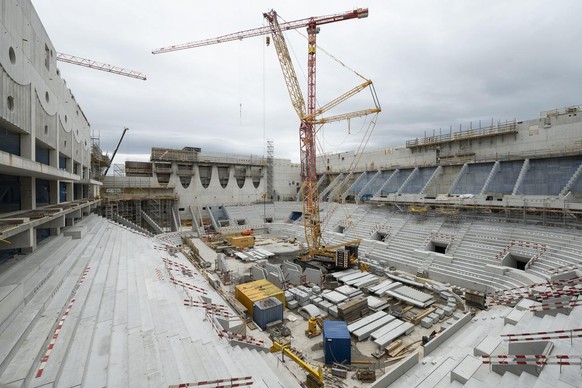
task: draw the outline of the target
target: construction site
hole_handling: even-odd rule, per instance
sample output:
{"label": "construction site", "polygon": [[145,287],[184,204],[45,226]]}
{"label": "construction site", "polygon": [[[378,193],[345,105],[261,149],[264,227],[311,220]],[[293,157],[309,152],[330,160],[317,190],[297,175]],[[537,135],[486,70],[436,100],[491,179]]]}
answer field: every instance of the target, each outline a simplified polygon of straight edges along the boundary
{"label": "construction site", "polygon": [[[233,387],[581,387],[582,355],[582,105],[573,105],[543,111],[535,118],[486,123],[432,135],[416,133],[403,144],[393,148],[320,153],[318,139],[322,125],[365,118],[368,138],[382,109],[372,81],[361,76],[361,83],[325,104],[317,104],[317,36],[329,24],[366,23],[367,7],[335,14],[285,21],[273,10],[264,13],[264,26],[153,50],[155,55],[216,45],[260,36],[275,52],[299,127],[300,163],[275,156],[274,140],[266,140],[264,156],[209,152],[200,143],[179,148],[152,146],[149,160],[114,161],[129,129],[125,127],[111,156],[101,149],[101,143],[57,69],[56,60],[145,81],[138,72],[56,52],[30,0],[11,0],[3,7],[1,46],[9,48],[0,58],[3,104],[0,113],[0,385],[10,387],[72,386]],[[307,88],[300,84],[284,32],[298,29],[307,33]],[[369,94],[368,107],[344,112],[341,105],[363,91]],[[30,33],[40,37],[27,49],[15,44]],[[37,50],[45,60],[22,62]]]}

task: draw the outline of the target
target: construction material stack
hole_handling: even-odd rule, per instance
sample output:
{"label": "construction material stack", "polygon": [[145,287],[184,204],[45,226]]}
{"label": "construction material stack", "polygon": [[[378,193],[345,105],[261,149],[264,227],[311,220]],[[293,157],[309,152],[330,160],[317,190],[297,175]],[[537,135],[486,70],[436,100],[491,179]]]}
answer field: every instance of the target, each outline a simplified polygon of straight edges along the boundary
{"label": "construction material stack", "polygon": [[339,305],[338,306],[338,318],[347,322],[352,322],[364,316],[368,315],[369,311],[367,299],[362,297],[348,301]]}

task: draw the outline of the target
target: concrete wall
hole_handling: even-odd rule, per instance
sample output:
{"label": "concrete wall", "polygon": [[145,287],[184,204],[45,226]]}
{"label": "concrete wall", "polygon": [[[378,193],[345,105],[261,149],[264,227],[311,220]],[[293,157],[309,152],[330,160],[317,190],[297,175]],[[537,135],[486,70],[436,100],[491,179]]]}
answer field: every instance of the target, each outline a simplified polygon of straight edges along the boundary
{"label": "concrete wall", "polygon": [[464,315],[450,326],[442,332],[435,338],[428,342],[424,347],[424,355],[425,357],[437,348],[448,339],[468,322],[471,320],[471,314],[469,313]]}
{"label": "concrete wall", "polygon": [[[1,2],[0,25],[0,90],[2,90],[0,105],[0,128],[20,135],[20,156],[10,155],[11,159],[7,164],[0,157],[0,174],[28,177],[33,181],[27,184],[33,190],[35,181],[39,178],[49,180],[51,187],[50,204],[60,203],[58,184],[60,180],[67,180],[67,201],[74,199],[72,182],[88,185],[91,152],[90,127],[88,122],[57,67],[57,53],[32,5],[31,0],[6,0]],[[35,195],[30,196],[30,191],[23,187],[21,195],[21,209],[36,209]],[[36,162],[36,150],[38,146],[48,150],[48,165]],[[77,187],[78,197],[88,196],[91,191],[87,188]],[[63,172],[59,164],[60,155],[68,159]],[[9,155],[1,150],[2,155]]]}
{"label": "concrete wall", "polygon": [[[468,161],[481,160],[493,160],[507,158],[519,158],[527,154],[548,154],[552,152],[559,152],[566,148],[580,148],[582,141],[582,112],[556,115],[549,117],[517,122],[518,133],[487,138],[454,142],[441,145],[437,148],[411,149],[404,146],[367,151],[362,155],[356,171],[365,171],[435,165],[442,161],[450,159],[456,160],[464,158]],[[343,152],[326,154],[318,160],[318,173],[331,172],[346,172],[359,155],[354,152]],[[416,136],[412,135],[411,140]]]}
{"label": "concrete wall", "polygon": [[[0,107],[0,117],[18,128],[18,132],[29,134],[31,155],[34,155],[35,138],[54,150],[71,158],[76,162],[88,167],[90,160],[90,126],[82,111],[57,68],[56,51],[34,9],[30,0],[4,0],[2,4],[1,22],[0,46],[4,48],[0,53],[0,68],[3,90],[3,98]],[[8,96],[14,97],[14,105],[11,111],[5,102]],[[58,167],[58,158],[54,167]]]}
{"label": "concrete wall", "polygon": [[399,378],[418,363],[419,359],[419,352],[414,352],[403,360],[395,367],[385,374],[376,380],[370,387],[373,388],[387,388]]}

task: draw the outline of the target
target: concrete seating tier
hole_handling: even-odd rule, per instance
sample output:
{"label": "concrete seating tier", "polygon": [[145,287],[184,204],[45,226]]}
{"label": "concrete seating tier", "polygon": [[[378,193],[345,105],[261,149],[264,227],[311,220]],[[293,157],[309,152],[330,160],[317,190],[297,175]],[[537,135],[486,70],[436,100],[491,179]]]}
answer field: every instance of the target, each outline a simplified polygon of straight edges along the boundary
{"label": "concrete seating tier", "polygon": [[[0,311],[14,310],[13,314],[3,319],[0,330],[0,386],[158,386],[251,376],[258,386],[284,386],[299,387],[298,383],[271,353],[235,346],[220,338],[203,309],[183,306],[183,298],[190,297],[200,301],[201,289],[213,303],[226,304],[182,254],[171,255],[155,248],[159,245],[154,239],[140,235],[101,218],[92,215],[82,222],[88,228],[85,237],[78,240],[58,236],[44,244],[34,253],[4,269],[0,275],[0,289],[5,293],[9,288],[24,284],[30,289],[37,283],[38,291],[18,305],[10,294],[0,299]],[[191,270],[190,274],[175,270],[171,275],[193,286],[189,289],[173,284],[163,258],[167,258]],[[33,266],[50,275],[45,280],[30,271]]]}

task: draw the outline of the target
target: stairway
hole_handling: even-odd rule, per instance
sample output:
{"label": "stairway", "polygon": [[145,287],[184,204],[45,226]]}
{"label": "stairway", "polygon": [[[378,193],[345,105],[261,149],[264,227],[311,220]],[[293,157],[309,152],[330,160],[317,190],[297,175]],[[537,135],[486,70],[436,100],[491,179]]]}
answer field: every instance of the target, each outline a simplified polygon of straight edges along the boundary
{"label": "stairway", "polygon": [[515,184],[512,194],[513,195],[517,195],[518,192],[520,192],[521,187],[529,169],[530,160],[529,159],[525,159],[518,177]]}
{"label": "stairway", "polygon": [[577,169],[561,191],[559,195],[564,196],[569,192],[571,188],[577,180],[582,172],[582,162]]}

